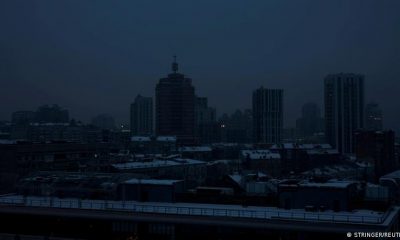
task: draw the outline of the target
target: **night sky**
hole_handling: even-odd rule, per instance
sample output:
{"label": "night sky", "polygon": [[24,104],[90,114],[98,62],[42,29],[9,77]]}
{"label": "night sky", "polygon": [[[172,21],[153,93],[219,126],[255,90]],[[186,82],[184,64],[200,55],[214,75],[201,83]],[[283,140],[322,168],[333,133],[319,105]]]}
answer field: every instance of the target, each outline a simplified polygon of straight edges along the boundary
{"label": "night sky", "polygon": [[1,0],[0,7],[0,120],[9,120],[12,112],[16,110],[33,110],[45,103],[56,103],[70,110],[71,117],[85,121],[100,113],[110,113],[120,122],[128,122],[130,104],[137,94],[153,96],[157,81],[169,73],[173,54],[177,55],[181,72],[192,78],[198,96],[208,96],[210,105],[217,107],[218,114],[251,107],[251,93],[257,87],[283,88],[285,92],[285,126],[293,126],[303,104],[313,100],[323,107],[323,78],[327,73],[350,72],[366,74],[366,102],[373,100],[383,108],[385,128],[400,129],[400,1],[396,0],[330,0],[299,1],[272,0],[246,1],[242,0],[160,1],[144,0],[140,1],[126,0],[113,1],[87,0]]}

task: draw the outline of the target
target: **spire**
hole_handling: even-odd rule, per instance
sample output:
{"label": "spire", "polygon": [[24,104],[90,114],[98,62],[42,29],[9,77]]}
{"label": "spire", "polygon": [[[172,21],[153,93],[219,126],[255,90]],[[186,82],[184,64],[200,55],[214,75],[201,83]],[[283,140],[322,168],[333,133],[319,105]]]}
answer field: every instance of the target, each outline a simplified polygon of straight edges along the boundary
{"label": "spire", "polygon": [[174,60],[172,64],[172,69],[174,73],[177,73],[178,69],[178,63],[176,61],[176,56],[175,55],[173,56]]}

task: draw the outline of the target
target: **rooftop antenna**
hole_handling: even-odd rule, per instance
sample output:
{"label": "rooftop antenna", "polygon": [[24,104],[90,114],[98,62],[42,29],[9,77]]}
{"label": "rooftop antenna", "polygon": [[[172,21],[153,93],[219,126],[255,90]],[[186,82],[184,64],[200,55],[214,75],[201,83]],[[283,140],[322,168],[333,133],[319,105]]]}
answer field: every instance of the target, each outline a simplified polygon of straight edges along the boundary
{"label": "rooftop antenna", "polygon": [[173,58],[174,58],[174,62],[172,64],[172,69],[174,73],[177,73],[178,69],[178,64],[176,60],[176,55],[174,55]]}

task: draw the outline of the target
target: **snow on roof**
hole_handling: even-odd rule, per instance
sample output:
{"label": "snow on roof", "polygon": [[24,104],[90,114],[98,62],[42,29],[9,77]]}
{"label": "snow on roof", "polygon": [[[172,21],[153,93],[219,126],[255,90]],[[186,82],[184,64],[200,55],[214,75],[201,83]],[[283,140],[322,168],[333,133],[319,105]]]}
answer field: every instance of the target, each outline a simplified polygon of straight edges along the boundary
{"label": "snow on roof", "polygon": [[131,139],[131,141],[136,142],[147,142],[151,141],[151,138],[147,136],[132,136]]}
{"label": "snow on roof", "polygon": [[275,144],[270,147],[270,149],[303,149],[307,150],[318,149],[332,149],[331,145],[329,144],[324,143],[320,144],[304,144],[288,143],[285,143],[281,144]]}
{"label": "snow on roof", "polygon": [[339,152],[335,149],[308,149],[310,150],[306,150],[308,154],[312,155],[325,154],[338,154]]}
{"label": "snow on roof", "polygon": [[178,180],[160,179],[139,179],[136,178],[128,180],[122,183],[127,184],[140,184],[157,185],[173,185],[176,183],[184,181],[182,180]]}
{"label": "snow on roof", "polygon": [[400,170],[398,170],[393,172],[392,172],[385,175],[381,177],[381,179],[386,178],[386,179],[389,178],[396,179],[400,179]]}
{"label": "snow on roof", "polygon": [[187,147],[180,147],[179,150],[181,152],[210,152],[212,151],[211,147],[207,146],[197,146],[191,147],[185,146]]}
{"label": "snow on roof", "polygon": [[353,181],[344,181],[334,180],[330,180],[326,182],[315,182],[303,181],[298,184],[299,186],[304,187],[311,187],[328,188],[347,188],[351,185],[357,183]]}
{"label": "snow on roof", "polygon": [[164,167],[174,166],[185,165],[189,165],[206,164],[206,162],[198,160],[191,159],[187,159],[175,158],[176,159],[172,159],[164,160],[156,159],[152,161],[136,161],[121,163],[112,164],[113,167],[120,170],[133,169],[151,168]]}
{"label": "snow on roof", "polygon": [[0,144],[16,144],[17,142],[18,141],[12,140],[0,139]]}
{"label": "snow on roof", "polygon": [[156,138],[156,141],[173,142],[176,142],[176,136],[159,136]]}
{"label": "snow on roof", "polygon": [[291,149],[295,148],[295,145],[292,143],[284,143],[283,146],[285,149]]}
{"label": "snow on roof", "polygon": [[242,149],[241,154],[243,157],[248,157],[251,159],[280,159],[281,157],[279,153],[274,153],[269,150],[243,150]]}
{"label": "snow on roof", "polygon": [[232,174],[234,175],[229,175],[230,178],[238,184],[241,185],[242,181],[242,175],[238,174]]}

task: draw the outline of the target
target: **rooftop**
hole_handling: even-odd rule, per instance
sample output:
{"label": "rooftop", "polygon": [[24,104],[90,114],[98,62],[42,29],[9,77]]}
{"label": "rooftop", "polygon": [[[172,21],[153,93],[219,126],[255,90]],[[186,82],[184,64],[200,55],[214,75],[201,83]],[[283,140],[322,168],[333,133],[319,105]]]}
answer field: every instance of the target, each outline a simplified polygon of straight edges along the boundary
{"label": "rooftop", "polygon": [[184,181],[182,180],[176,180],[158,179],[139,179],[136,178],[128,180],[122,183],[127,184],[139,184],[156,185],[173,185],[176,183]]}
{"label": "rooftop", "polygon": [[153,168],[174,166],[187,165],[206,164],[206,162],[198,160],[191,159],[187,159],[175,158],[176,159],[172,159],[164,160],[156,159],[152,161],[135,161],[122,163],[112,164],[113,167],[120,170],[133,169]]}
{"label": "rooftop", "polygon": [[280,159],[281,157],[279,153],[274,153],[269,150],[243,150],[242,149],[241,154],[243,157],[248,157],[251,159]]}
{"label": "rooftop", "polygon": [[179,150],[181,152],[210,152],[212,151],[211,147],[207,146],[196,146],[192,147],[180,147]]}

